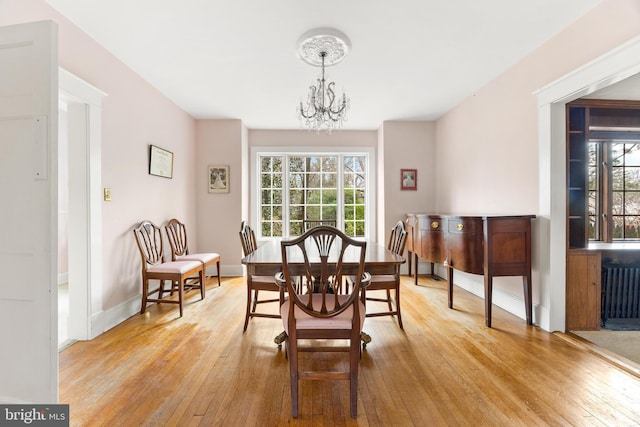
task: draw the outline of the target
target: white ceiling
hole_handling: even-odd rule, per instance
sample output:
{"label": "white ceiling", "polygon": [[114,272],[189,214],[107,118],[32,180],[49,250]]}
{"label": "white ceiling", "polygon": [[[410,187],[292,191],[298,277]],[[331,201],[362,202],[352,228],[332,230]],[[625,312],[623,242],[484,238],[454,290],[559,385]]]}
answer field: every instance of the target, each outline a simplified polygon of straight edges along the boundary
{"label": "white ceiling", "polygon": [[296,55],[296,42],[303,33],[316,27],[333,27],[345,33],[352,42],[351,52],[342,63],[327,69],[328,78],[335,81],[337,90],[344,89],[352,101],[345,129],[377,129],[384,120],[434,120],[472,94],[593,7],[599,0],[328,0],[321,1],[297,0],[47,0],[51,5],[183,109],[196,118],[240,118],[249,129],[297,129],[301,126],[296,116],[296,107],[320,71],[300,61]]}

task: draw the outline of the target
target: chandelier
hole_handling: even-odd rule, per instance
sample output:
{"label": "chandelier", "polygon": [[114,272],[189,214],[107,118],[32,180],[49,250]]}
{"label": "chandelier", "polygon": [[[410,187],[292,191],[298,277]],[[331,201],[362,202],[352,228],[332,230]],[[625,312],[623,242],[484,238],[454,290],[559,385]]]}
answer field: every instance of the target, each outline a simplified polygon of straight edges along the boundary
{"label": "chandelier", "polygon": [[346,114],[350,106],[349,98],[343,93],[341,97],[336,96],[334,82],[326,83],[325,72],[325,67],[334,65],[342,61],[349,51],[350,43],[346,35],[334,29],[326,28],[320,28],[305,33],[298,41],[298,55],[300,59],[311,65],[321,67],[321,74],[315,84],[310,85],[306,105],[301,101],[297,109],[298,117],[301,123],[318,132],[324,131],[330,133],[332,129],[340,128],[347,119]]}

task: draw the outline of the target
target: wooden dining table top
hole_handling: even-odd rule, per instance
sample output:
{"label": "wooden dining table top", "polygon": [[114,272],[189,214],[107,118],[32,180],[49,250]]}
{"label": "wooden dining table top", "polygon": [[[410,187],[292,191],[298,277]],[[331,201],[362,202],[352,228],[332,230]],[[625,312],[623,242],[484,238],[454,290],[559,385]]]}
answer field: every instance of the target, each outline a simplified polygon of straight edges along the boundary
{"label": "wooden dining table top", "polygon": [[[273,239],[263,243],[253,252],[249,254],[242,259],[242,264],[246,265],[252,274],[270,274],[280,271],[282,263],[281,239]],[[398,266],[405,262],[405,258],[390,251],[383,245],[377,242],[367,241],[365,257],[365,271],[374,274],[383,274],[391,272]],[[358,261],[354,253],[354,257],[349,257],[350,253],[346,251],[344,263],[349,263],[351,258],[355,258],[354,262]]]}

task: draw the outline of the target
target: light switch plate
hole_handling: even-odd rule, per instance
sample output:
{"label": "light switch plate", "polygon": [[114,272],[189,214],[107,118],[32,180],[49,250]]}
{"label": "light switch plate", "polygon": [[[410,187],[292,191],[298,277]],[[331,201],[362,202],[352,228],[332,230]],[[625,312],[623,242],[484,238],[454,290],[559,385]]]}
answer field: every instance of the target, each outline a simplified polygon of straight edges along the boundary
{"label": "light switch plate", "polygon": [[104,188],[104,201],[110,201],[112,200],[111,195],[111,189],[109,188]]}

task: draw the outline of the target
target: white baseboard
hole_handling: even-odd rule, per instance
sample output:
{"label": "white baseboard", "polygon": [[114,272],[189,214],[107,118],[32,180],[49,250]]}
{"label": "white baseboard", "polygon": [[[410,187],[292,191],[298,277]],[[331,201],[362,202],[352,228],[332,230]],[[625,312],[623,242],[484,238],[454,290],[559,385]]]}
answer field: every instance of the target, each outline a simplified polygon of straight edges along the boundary
{"label": "white baseboard", "polygon": [[[493,290],[492,301],[493,304],[526,321],[526,312],[524,300],[521,296],[513,294],[503,289],[494,286]],[[454,281],[455,285],[483,299],[484,299],[484,278],[480,275],[473,275],[455,270],[454,277]],[[435,272],[439,277],[447,278],[447,270],[443,265],[435,264]],[[532,310],[533,323],[536,325],[540,318],[540,310],[542,307],[536,305],[536,310]],[[429,267],[425,266],[425,272],[429,271]],[[455,290],[454,292],[454,306],[455,304]]]}

